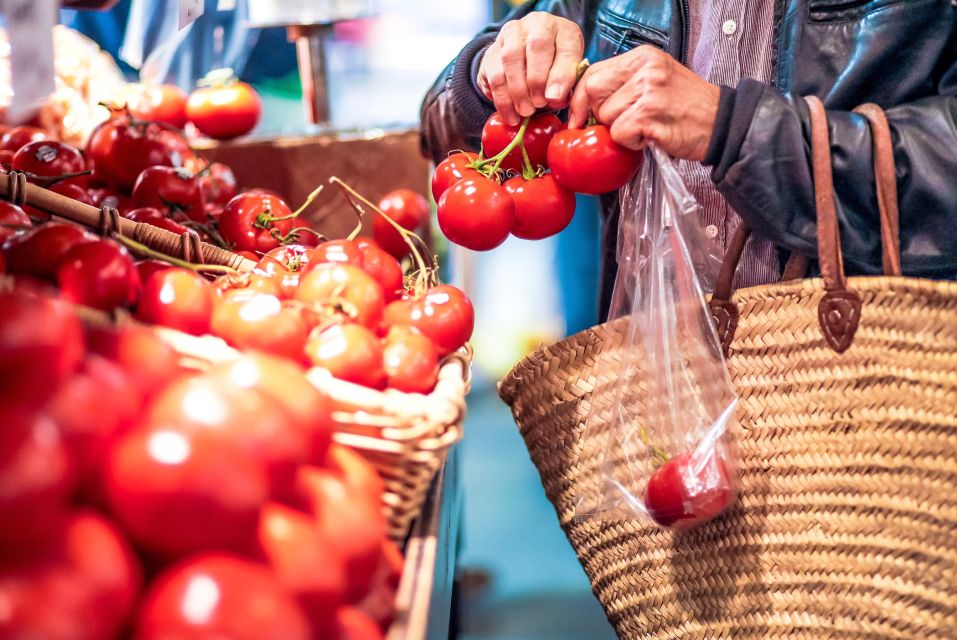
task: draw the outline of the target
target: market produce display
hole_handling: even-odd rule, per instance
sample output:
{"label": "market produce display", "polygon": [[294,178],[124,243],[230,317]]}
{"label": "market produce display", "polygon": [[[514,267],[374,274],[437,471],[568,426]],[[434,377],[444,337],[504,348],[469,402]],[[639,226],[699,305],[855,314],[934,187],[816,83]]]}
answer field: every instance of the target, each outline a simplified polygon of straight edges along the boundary
{"label": "market produce display", "polygon": [[546,112],[524,119],[519,126],[509,126],[496,111],[486,122],[482,131],[482,153],[454,152],[437,166],[432,181],[432,193],[437,203],[438,223],[445,236],[454,243],[476,251],[486,251],[501,245],[509,235],[531,240],[543,239],[559,233],[572,221],[575,209],[575,193],[598,195],[617,190],[632,178],[640,166],[643,154],[614,143],[606,125],[595,123],[581,130],[568,130],[556,115]]}
{"label": "market produce display", "polygon": [[[0,424],[0,550],[0,595],[10,615],[0,616],[0,638],[90,639],[200,637],[379,638],[389,623],[403,560],[383,511],[383,481],[366,458],[331,439],[341,399],[315,386],[315,373],[388,393],[429,394],[436,385],[441,360],[467,344],[475,314],[463,291],[437,281],[436,267],[413,231],[423,224],[422,198],[404,191],[385,197],[382,208],[390,251],[371,238],[324,239],[305,222],[281,195],[260,189],[239,190],[228,166],[205,163],[170,124],[145,120],[140,107],[118,110],[94,132],[83,151],[46,132],[13,128],[0,143],[12,156],[6,170],[23,171],[31,182],[95,206],[113,206],[121,216],[180,234],[193,234],[257,260],[255,269],[244,273],[164,255],[118,233],[81,227],[34,208],[0,201]],[[226,362],[183,357],[168,335],[221,339],[237,350]],[[381,209],[334,180],[351,204],[373,214]]]}

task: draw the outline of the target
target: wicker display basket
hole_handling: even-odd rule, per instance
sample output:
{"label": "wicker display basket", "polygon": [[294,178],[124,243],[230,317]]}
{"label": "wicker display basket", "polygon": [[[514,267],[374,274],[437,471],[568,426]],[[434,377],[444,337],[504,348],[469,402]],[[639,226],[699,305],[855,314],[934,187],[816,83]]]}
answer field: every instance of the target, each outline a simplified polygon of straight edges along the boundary
{"label": "wicker display basket", "polygon": [[[672,533],[640,520],[576,522],[573,511],[581,488],[599,481],[595,464],[580,465],[582,435],[589,413],[610,419],[615,379],[595,377],[599,355],[625,362],[622,344],[627,318],[583,332],[527,357],[501,382],[500,395],[508,402],[561,523],[617,633],[623,638],[957,638],[957,284],[898,277],[843,277],[831,187],[827,140],[818,109],[814,106],[815,178],[819,209],[820,254],[823,277],[745,289],[722,301],[717,293],[714,308],[727,341],[730,372],[741,398],[735,438],[740,457],[740,500],[721,518],[686,533]],[[875,143],[885,244],[885,267],[892,273],[899,268],[896,241],[896,199],[888,138],[875,118]]]}
{"label": "wicker display basket", "polygon": [[[309,379],[316,387],[334,399],[339,410],[333,413],[334,439],[362,453],[380,472],[386,487],[383,503],[390,537],[401,543],[419,512],[435,474],[442,465],[450,448],[462,438],[466,399],[470,384],[470,351],[464,349],[443,360],[435,389],[427,395],[404,393],[393,390],[379,391],[333,378],[325,370],[313,369],[308,372]],[[120,217],[115,210],[98,209],[27,182],[24,173],[0,174],[0,196],[17,204],[25,204],[98,230],[105,234],[120,234],[164,254],[189,261],[223,266],[240,271],[251,271],[256,263],[215,246],[201,242],[194,231],[181,235]],[[197,337],[157,326],[154,330],[193,368],[201,369],[211,364],[237,358],[241,354],[221,339],[211,336]]]}

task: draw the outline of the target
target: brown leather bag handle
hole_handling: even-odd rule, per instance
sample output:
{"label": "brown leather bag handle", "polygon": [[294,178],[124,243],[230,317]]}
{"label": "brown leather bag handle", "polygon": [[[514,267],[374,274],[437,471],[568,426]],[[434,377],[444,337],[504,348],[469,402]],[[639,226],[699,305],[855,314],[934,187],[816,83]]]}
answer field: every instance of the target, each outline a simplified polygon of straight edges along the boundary
{"label": "brown leather bag handle", "polygon": [[[848,289],[843,263],[833,184],[829,134],[825,108],[817,97],[805,97],[811,117],[812,168],[817,219],[819,260],[826,293],[819,305],[819,320],[826,340],[836,352],[843,352],[850,346],[859,324],[861,303],[859,296]],[[877,105],[867,104],[854,110],[868,119],[872,131],[875,179],[880,213],[884,271],[888,275],[900,275],[899,240],[899,213],[897,203],[896,176],[889,125],[883,112]],[[731,300],[733,277],[751,230],[742,223],[734,234],[718,278],[711,304],[712,313],[725,354],[727,354],[738,322],[738,308]],[[807,260],[792,257],[785,270],[785,279],[799,277],[806,269]]]}

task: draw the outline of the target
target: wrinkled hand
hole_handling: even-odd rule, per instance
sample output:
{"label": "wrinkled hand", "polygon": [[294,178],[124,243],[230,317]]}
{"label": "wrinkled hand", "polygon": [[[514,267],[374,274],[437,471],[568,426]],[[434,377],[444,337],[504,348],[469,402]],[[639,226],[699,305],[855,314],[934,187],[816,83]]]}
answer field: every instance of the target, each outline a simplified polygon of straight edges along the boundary
{"label": "wrinkled hand", "polygon": [[714,127],[720,96],[720,88],[702,79],[662,51],[647,45],[592,65],[586,72],[576,87],[570,106],[569,128],[579,128],[585,124],[591,112],[598,121],[610,127],[611,137],[619,144],[634,149],[640,149],[652,142],[674,157],[697,161],[704,160]]}
{"label": "wrinkled hand", "polygon": [[583,55],[584,42],[581,29],[576,23],[546,12],[532,12],[521,19],[508,22],[501,29],[495,41],[486,51],[480,64],[477,81],[480,89],[494,103],[497,110],[509,125],[518,125],[522,117],[529,117],[539,108],[561,109],[567,106],[576,78],[576,68]]}

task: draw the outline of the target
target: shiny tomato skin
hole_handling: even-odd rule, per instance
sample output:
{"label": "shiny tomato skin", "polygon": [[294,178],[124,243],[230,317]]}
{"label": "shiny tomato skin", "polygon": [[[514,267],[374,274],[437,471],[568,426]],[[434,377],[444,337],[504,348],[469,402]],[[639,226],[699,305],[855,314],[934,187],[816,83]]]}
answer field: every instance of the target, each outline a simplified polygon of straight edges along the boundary
{"label": "shiny tomato skin", "polygon": [[672,458],[653,473],[646,487],[644,502],[649,514],[660,526],[681,529],[687,529],[715,518],[733,502],[735,495],[732,476],[725,459],[712,450],[699,454],[692,452],[684,452]]}
{"label": "shiny tomato skin", "polygon": [[[563,122],[553,113],[544,113],[532,117],[527,126],[523,142],[533,170],[543,166],[547,167],[547,150],[552,137],[565,128]],[[496,111],[489,118],[483,127],[481,137],[483,150],[486,157],[493,157],[505,149],[519,132],[520,125],[509,126]],[[520,174],[523,168],[523,159],[521,148],[517,147],[506,156],[500,168],[513,171]]]}
{"label": "shiny tomato skin", "polygon": [[144,289],[148,281],[153,274],[174,267],[168,263],[159,260],[151,259],[136,262],[136,267],[142,283],[144,283]]}
{"label": "shiny tomato skin", "polygon": [[[86,160],[81,152],[77,149],[65,143],[49,140],[30,142],[18,150],[14,156],[11,169],[42,177],[53,177],[82,172],[88,170]],[[86,188],[88,181],[88,176],[84,175],[69,178],[65,180]]]}
{"label": "shiny tomato skin", "polygon": [[239,444],[208,430],[198,430],[173,424],[155,424],[142,426],[127,432],[112,446],[106,457],[103,481],[109,511],[138,545],[150,554],[163,559],[172,559],[206,549],[226,549],[247,553],[253,547],[258,510],[269,496],[269,483],[264,466]]}
{"label": "shiny tomato skin", "polygon": [[54,392],[57,386],[74,372],[81,360],[83,352],[83,340],[81,324],[68,306],[59,301],[15,291],[0,294],[0,400],[11,400],[21,404],[39,405]]}
{"label": "shiny tomato skin", "polygon": [[[431,210],[428,201],[421,195],[409,189],[397,189],[385,195],[378,204],[380,210],[403,228],[413,232],[420,229],[428,220]],[[373,221],[373,235],[380,247],[399,260],[410,253],[410,247],[395,228],[384,217],[376,215]]]}
{"label": "shiny tomato skin", "polygon": [[33,228],[33,222],[24,210],[20,207],[4,200],[0,200],[0,245],[19,231],[25,231]]}
{"label": "shiny tomato skin", "polygon": [[296,362],[304,361],[303,351],[310,329],[299,311],[284,307],[278,297],[265,293],[260,293],[253,295],[227,298],[216,304],[212,315],[211,331],[238,349],[251,350],[284,358]]}
{"label": "shiny tomato skin", "polygon": [[207,203],[224,207],[237,193],[237,181],[235,175],[229,166],[218,162],[214,162],[209,165],[208,169],[198,172],[201,187]]}
{"label": "shiny tomato skin", "polygon": [[139,207],[129,211],[125,217],[136,222],[145,223],[181,235],[189,230],[187,227],[173,220],[158,209],[151,207]]}
{"label": "shiny tomato skin", "polygon": [[343,239],[321,242],[310,254],[310,265],[307,270],[315,268],[320,265],[329,263],[346,264],[361,268],[363,267],[363,259],[362,252],[356,241]]}
{"label": "shiny tomato skin", "polygon": [[548,162],[555,179],[560,185],[573,192],[594,195],[599,195],[615,191],[627,183],[640,167],[643,157],[642,152],[623,147],[612,140],[608,127],[598,124],[581,129],[561,131],[553,137],[548,150]]}
{"label": "shiny tomato skin", "polygon": [[310,263],[313,254],[311,248],[300,244],[288,244],[276,248],[268,252],[257,264],[257,269],[271,275],[279,275],[304,271]]}
{"label": "shiny tomato skin", "polygon": [[478,159],[478,154],[471,152],[460,152],[451,155],[436,166],[431,181],[431,189],[434,201],[438,202],[444,192],[464,177],[476,177],[481,174],[469,165]]}
{"label": "shiny tomato skin", "polygon": [[235,82],[224,85],[198,88],[189,97],[186,107],[187,117],[203,135],[216,139],[230,139],[245,135],[254,129],[258,123],[262,109],[261,101],[255,90],[248,84],[241,82]]}
{"label": "shiny tomato skin", "polygon": [[512,229],[512,234],[520,238],[531,240],[543,239],[556,234],[566,228],[573,218],[576,205],[575,194],[559,185],[552,174],[545,175],[528,180],[521,176],[517,176],[507,181],[504,186],[511,196],[515,204],[515,224]]}
{"label": "shiny tomato skin", "polygon": [[138,84],[128,86],[125,91],[126,105],[132,115],[140,120],[163,123],[182,130],[187,123],[186,109],[187,95],[177,86],[168,84],[158,85],[144,85]]}
{"label": "shiny tomato skin", "polygon": [[127,379],[137,390],[139,397],[150,399],[160,392],[171,382],[183,373],[179,363],[179,355],[151,329],[145,326],[129,324],[125,326],[105,328],[88,327],[86,335],[87,348],[90,352],[102,355],[123,368]]}
{"label": "shiny tomato skin", "polygon": [[394,326],[409,326],[415,328],[431,340],[439,350],[440,355],[445,355],[462,347],[470,339],[474,326],[474,308],[468,297],[459,289],[451,285],[438,285],[427,292],[422,298],[407,301],[401,300],[389,304],[384,313],[384,324],[387,328]]}
{"label": "shiny tomato skin", "polygon": [[267,252],[280,246],[280,239],[287,236],[295,224],[295,219],[276,220],[270,218],[286,218],[293,213],[283,199],[273,194],[262,192],[245,192],[237,195],[228,202],[219,218],[220,232],[225,240],[237,251]]}
{"label": "shiny tomato skin", "polygon": [[501,185],[483,177],[462,179],[444,192],[438,204],[437,217],[439,226],[444,234],[451,242],[475,251],[487,251],[501,245],[507,238],[515,222],[515,208],[511,196]]}
{"label": "shiny tomato skin", "polygon": [[17,557],[22,553],[48,544],[52,535],[64,521],[70,500],[77,486],[77,475],[71,454],[56,424],[48,417],[28,408],[5,401],[0,407],[3,430],[0,434],[0,559]]}
{"label": "shiny tomato skin", "polygon": [[397,259],[384,250],[373,240],[365,238],[359,238],[356,242],[362,255],[362,268],[367,273],[380,285],[386,303],[390,302],[399,298],[404,288],[404,276],[402,268]]}
{"label": "shiny tomato skin", "polygon": [[330,304],[343,303],[346,313],[359,323],[367,327],[377,327],[381,319],[384,306],[384,295],[381,287],[371,276],[359,268],[348,264],[322,264],[303,276],[295,295],[296,300],[309,304]]}
{"label": "shiny tomato skin", "polygon": [[144,285],[136,315],[139,320],[147,323],[161,325],[195,335],[203,335],[209,331],[213,309],[213,287],[207,280],[195,272],[183,268],[173,267],[154,273]]}
{"label": "shiny tomato skin", "polygon": [[311,640],[310,629],[304,613],[282,586],[268,566],[241,557],[217,552],[200,554],[186,559],[157,576],[144,598],[137,620],[135,640],[263,640],[269,638],[288,640]]}
{"label": "shiny tomato skin", "polygon": [[387,378],[387,387],[408,393],[430,393],[434,388],[437,381],[439,369],[439,352],[430,339],[412,328],[394,327],[389,333],[384,342],[383,358],[384,368]]}
{"label": "shiny tomato skin", "polygon": [[27,144],[33,142],[37,142],[51,139],[51,136],[45,131],[36,127],[22,125],[13,128],[4,133],[0,141],[0,149],[7,151],[15,152]]}
{"label": "shiny tomato skin", "polygon": [[62,222],[51,222],[43,224],[21,237],[13,238],[11,243],[6,249],[9,272],[13,273],[33,276],[48,280],[56,280],[60,262],[65,254],[76,245],[96,240],[96,236],[74,224]]}
{"label": "shiny tomato skin", "polygon": [[119,116],[106,121],[97,127],[91,135],[86,147],[86,153],[93,166],[93,178],[124,193],[131,192],[139,175],[149,167],[160,166],[172,167],[180,164],[181,160],[157,137],[156,128],[141,124],[134,124],[128,116]]}
{"label": "shiny tomato skin", "polygon": [[58,269],[58,281],[62,297],[68,301],[106,311],[135,304],[139,298],[142,285],[133,259],[124,247],[110,240],[98,240],[78,245],[69,250],[61,260]]}
{"label": "shiny tomato skin", "polygon": [[200,223],[208,222],[202,190],[196,176],[184,169],[159,166],[146,169],[137,177],[132,194],[133,205],[138,208],[150,207],[164,212],[170,217],[184,217]]}
{"label": "shiny tomato skin", "polygon": [[336,378],[372,388],[381,388],[385,380],[382,359],[382,347],[376,335],[366,327],[358,324],[351,323],[342,325],[336,324],[310,337],[305,347],[306,355],[314,366],[326,369]]}

